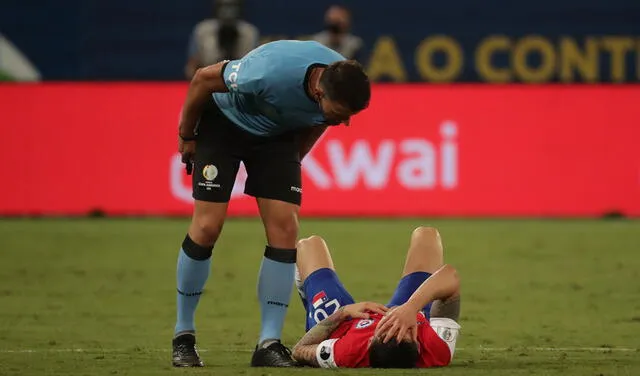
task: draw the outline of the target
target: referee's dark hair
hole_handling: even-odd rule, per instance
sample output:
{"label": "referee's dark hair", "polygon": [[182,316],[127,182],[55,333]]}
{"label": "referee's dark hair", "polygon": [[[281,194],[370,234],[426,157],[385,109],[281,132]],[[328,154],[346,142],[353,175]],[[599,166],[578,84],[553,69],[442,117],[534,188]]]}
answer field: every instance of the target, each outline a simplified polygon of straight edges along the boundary
{"label": "referee's dark hair", "polygon": [[346,60],[332,63],[324,71],[320,79],[320,83],[328,99],[339,103],[354,112],[358,112],[368,107],[371,95],[370,81],[361,64],[354,60]]}

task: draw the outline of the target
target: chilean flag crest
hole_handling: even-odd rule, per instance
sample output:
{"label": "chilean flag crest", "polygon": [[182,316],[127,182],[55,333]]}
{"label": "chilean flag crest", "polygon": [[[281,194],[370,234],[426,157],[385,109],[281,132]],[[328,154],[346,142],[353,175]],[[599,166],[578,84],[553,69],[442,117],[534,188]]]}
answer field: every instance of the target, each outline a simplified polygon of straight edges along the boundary
{"label": "chilean flag crest", "polygon": [[312,304],[314,308],[315,309],[316,309],[325,303],[328,299],[326,294],[323,290],[314,296],[312,300]]}

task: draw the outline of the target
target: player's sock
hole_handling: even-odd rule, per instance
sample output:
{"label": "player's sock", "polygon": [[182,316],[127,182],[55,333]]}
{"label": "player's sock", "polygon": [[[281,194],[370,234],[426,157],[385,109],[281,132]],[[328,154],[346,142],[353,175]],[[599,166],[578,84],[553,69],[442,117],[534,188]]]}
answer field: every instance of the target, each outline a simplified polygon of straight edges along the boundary
{"label": "player's sock", "polygon": [[280,339],[285,318],[292,291],[295,271],[296,249],[280,249],[266,246],[258,280],[258,293],[261,309],[261,327],[259,343],[262,344],[267,340]]}
{"label": "player's sock", "polygon": [[184,240],[179,255],[177,265],[177,320],[174,332],[176,336],[186,332],[195,332],[194,318],[197,305],[201,294],[210,273],[212,251],[213,247],[203,247],[197,244],[187,235]]}

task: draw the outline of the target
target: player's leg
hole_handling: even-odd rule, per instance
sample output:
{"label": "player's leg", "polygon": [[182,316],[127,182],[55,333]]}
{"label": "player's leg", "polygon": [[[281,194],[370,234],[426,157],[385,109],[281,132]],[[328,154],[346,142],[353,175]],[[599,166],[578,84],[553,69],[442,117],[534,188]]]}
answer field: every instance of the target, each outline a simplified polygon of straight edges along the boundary
{"label": "player's leg", "polygon": [[288,351],[280,342],[282,330],[292,291],[295,271],[296,253],[296,242],[298,235],[298,215],[301,199],[301,168],[295,135],[285,135],[271,138],[254,138],[250,154],[245,155],[243,160],[247,171],[247,180],[245,186],[245,193],[256,197],[267,240],[258,277],[258,297],[261,309],[261,328],[257,348],[252,359],[252,366],[291,366],[295,365]]}
{"label": "player's leg", "polygon": [[297,260],[296,264],[299,273],[300,281],[302,285],[309,275],[320,269],[327,269],[336,270],[328,247],[324,239],[316,234],[302,239],[297,242]]}
{"label": "player's leg", "polygon": [[173,364],[178,367],[203,366],[195,347],[195,329],[194,318],[199,299],[210,273],[212,251],[222,229],[232,188],[239,165],[239,159],[233,157],[229,147],[225,125],[226,120],[213,105],[206,110],[202,117],[198,131],[193,173],[193,187],[194,207],[192,219],[186,236],[180,249],[177,264],[177,317],[174,334],[173,347]]}
{"label": "player's leg", "polygon": [[304,282],[311,273],[320,269],[328,269],[335,270],[329,250],[326,244],[322,238],[316,235],[299,240],[297,244],[297,258],[295,274],[295,285],[303,306],[307,314],[307,330],[312,326],[309,321],[310,313],[308,306],[307,296],[304,290]]}
{"label": "player's leg", "polygon": [[[399,305],[404,303],[423,282],[444,265],[444,261],[442,241],[439,233],[434,227],[419,227],[412,232],[411,243],[407,255],[402,278],[391,301],[391,305]],[[443,339],[449,348],[451,360],[455,351],[456,342],[460,327],[457,323],[460,310],[460,299],[458,295],[443,301],[438,299],[424,307],[422,312],[429,320],[431,326],[438,336]]]}
{"label": "player's leg", "polygon": [[[389,304],[390,307],[404,304],[420,285],[444,264],[442,241],[439,232],[434,227],[418,227],[412,233],[403,271],[402,278],[399,283]],[[430,304],[423,309],[424,314],[429,318]]]}
{"label": "player's leg", "polygon": [[307,331],[333,313],[342,306],[354,303],[354,300],[337,276],[331,255],[325,241],[320,236],[312,236],[299,241],[297,247],[298,252],[297,263],[300,279],[299,291],[304,298],[306,317],[306,327]]}
{"label": "player's leg", "polygon": [[[408,252],[403,274],[403,278],[414,279],[412,283],[408,283],[407,292],[411,291],[411,295],[425,279],[424,276],[429,276],[439,269],[444,265],[443,247],[441,237],[439,233],[435,228],[429,227],[419,227],[412,233],[411,245]],[[455,296],[445,300],[436,300],[431,305],[427,305],[423,311],[428,319],[430,317],[447,318],[458,322],[460,311],[460,296]]]}
{"label": "player's leg", "polygon": [[415,229],[411,234],[410,245],[407,253],[403,270],[403,277],[416,272],[423,272],[431,274],[444,265],[443,247],[441,237],[437,229],[430,227],[421,226]]}
{"label": "player's leg", "polygon": [[[397,306],[405,303],[424,281],[444,265],[443,249],[442,242],[439,232],[434,227],[419,227],[412,232],[410,246],[407,254],[402,278],[397,287],[389,306]],[[455,351],[456,342],[460,327],[457,323],[460,307],[460,300],[458,295],[445,301],[437,300],[422,308],[422,312],[429,321],[430,326],[449,348],[450,362]]]}

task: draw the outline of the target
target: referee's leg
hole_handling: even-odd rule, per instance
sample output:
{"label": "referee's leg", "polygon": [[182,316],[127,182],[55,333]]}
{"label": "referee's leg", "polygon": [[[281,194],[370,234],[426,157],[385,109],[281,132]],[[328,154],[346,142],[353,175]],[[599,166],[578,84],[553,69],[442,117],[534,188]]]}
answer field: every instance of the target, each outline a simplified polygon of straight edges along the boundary
{"label": "referee's leg", "polygon": [[[298,219],[299,205],[278,200],[257,197],[257,202],[265,230],[267,241],[258,278],[258,295],[261,305],[261,329],[258,343],[280,339],[295,277],[295,265],[297,257],[296,244],[298,233]],[[274,298],[278,303],[273,304]]]}
{"label": "referee's leg", "polygon": [[203,365],[195,346],[196,340],[194,318],[199,300],[210,273],[212,252],[223,226],[231,193],[240,162],[234,155],[230,132],[224,123],[229,121],[221,117],[219,111],[214,108],[205,112],[201,120],[197,138],[193,172],[193,189],[194,207],[192,219],[180,250],[177,263],[177,315],[173,343],[173,366],[190,367]]}
{"label": "referee's leg", "polygon": [[258,294],[261,310],[261,327],[257,350],[252,359],[252,366],[290,366],[295,364],[293,360],[280,342],[285,318],[290,300],[295,277],[296,243],[298,236],[298,216],[301,199],[301,168],[297,146],[293,137],[280,137],[272,140],[264,140],[257,142],[258,146],[244,162],[247,169],[246,193],[256,198],[267,239],[258,279]]}

